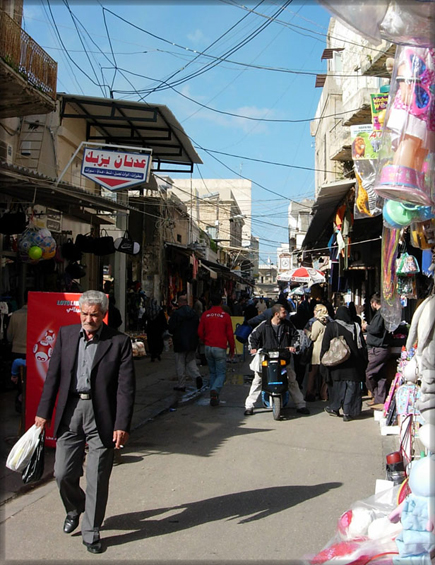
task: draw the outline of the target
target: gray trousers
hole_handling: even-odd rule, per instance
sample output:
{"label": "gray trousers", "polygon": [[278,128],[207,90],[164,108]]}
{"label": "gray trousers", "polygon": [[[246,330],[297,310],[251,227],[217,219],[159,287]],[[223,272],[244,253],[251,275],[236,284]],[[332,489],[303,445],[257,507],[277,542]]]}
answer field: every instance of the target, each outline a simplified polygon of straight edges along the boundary
{"label": "gray trousers", "polygon": [[194,349],[193,351],[179,352],[175,352],[176,371],[178,379],[178,387],[186,387],[186,372],[192,379],[196,379],[198,377],[202,377],[196,363],[196,352]]}
{"label": "gray trousers", "polygon": [[[93,409],[92,400],[83,400],[76,398],[71,398],[68,402],[59,430],[56,449],[54,473],[61,497],[68,516],[72,517],[84,513],[81,526],[82,539],[85,543],[92,544],[100,539],[99,531],[104,519],[108,496],[109,481],[113,463],[114,449],[105,447],[102,443],[97,430]],[[86,495],[80,486],[80,478],[83,474],[83,467],[86,443],[88,447],[88,453],[86,457]]]}
{"label": "gray trousers", "polygon": [[369,346],[367,347],[368,355],[368,365],[366,369],[366,388],[372,392],[375,404],[384,404],[387,394],[387,382],[385,370],[385,367],[388,361],[391,356],[391,352],[389,348],[381,348]]}

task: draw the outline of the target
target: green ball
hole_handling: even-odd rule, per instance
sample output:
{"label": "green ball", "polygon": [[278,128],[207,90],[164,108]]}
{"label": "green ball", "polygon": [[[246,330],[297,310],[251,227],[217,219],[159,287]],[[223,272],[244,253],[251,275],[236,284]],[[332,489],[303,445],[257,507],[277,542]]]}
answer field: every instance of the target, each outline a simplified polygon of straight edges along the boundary
{"label": "green ball", "polygon": [[38,260],[42,257],[43,251],[40,246],[32,246],[29,250],[28,254],[31,259],[34,260]]}

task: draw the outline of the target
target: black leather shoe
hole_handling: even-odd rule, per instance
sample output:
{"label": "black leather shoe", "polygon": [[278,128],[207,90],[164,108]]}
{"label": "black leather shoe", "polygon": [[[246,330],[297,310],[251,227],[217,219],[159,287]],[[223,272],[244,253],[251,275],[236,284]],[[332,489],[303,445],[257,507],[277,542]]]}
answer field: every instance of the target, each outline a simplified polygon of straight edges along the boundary
{"label": "black leather shoe", "polygon": [[343,420],[344,422],[348,422],[353,420],[353,418],[349,415],[344,414],[343,416]]}
{"label": "black leather shoe", "polygon": [[91,544],[89,544],[83,541],[83,543],[86,547],[88,552],[92,553],[93,554],[98,554],[102,552],[102,545],[100,540],[97,541]]}
{"label": "black leather shoe", "polygon": [[340,417],[340,414],[338,410],[337,411],[332,409],[328,406],[323,410],[331,416]]}
{"label": "black leather shoe", "polygon": [[63,531],[68,534],[72,533],[77,527],[79,523],[79,519],[80,515],[79,515],[72,517],[67,515],[64,522]]}
{"label": "black leather shoe", "polygon": [[254,412],[253,408],[248,408],[244,411],[244,415],[248,416],[249,415],[253,415],[254,413]]}
{"label": "black leather shoe", "polygon": [[296,410],[296,412],[305,415],[310,415],[310,411],[309,409],[305,407],[301,407]]}

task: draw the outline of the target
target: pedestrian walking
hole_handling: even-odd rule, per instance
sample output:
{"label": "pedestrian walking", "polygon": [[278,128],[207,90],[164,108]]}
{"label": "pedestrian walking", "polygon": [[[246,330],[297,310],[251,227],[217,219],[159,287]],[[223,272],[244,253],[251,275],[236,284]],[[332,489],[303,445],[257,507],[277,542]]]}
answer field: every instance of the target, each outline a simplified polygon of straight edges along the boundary
{"label": "pedestrian walking", "polygon": [[[129,337],[107,326],[103,321],[108,309],[108,299],[104,293],[91,290],[82,294],[79,299],[81,324],[61,327],[54,347],[35,420],[36,426],[43,428],[49,425],[57,397],[54,434],[57,439],[54,474],[67,515],[62,528],[65,533],[71,533],[78,527],[80,515],[84,513],[81,528],[83,543],[90,553],[101,553],[100,528],[104,519],[108,495],[109,480],[114,458],[114,451],[123,447],[128,441],[135,397],[135,380],[131,341]],[[80,486],[86,443],[88,447],[86,473],[86,494]]]}
{"label": "pedestrian walking", "polygon": [[164,347],[163,333],[168,329],[167,321],[163,309],[158,303],[156,299],[150,299],[144,315],[146,322],[146,326],[147,342],[152,363],[156,360],[161,361],[161,357]]}
{"label": "pedestrian walking", "polygon": [[321,372],[328,384],[329,398],[329,403],[325,410],[331,416],[340,416],[340,409],[343,409],[343,421],[347,422],[360,415],[362,404],[362,393],[361,386],[365,378],[365,370],[367,366],[367,350],[361,330],[358,324],[352,321],[351,314],[346,306],[339,306],[335,314],[335,320],[328,323],[325,330],[320,353],[320,364],[324,354],[329,348],[331,340],[338,335],[343,336],[350,350],[350,356],[346,361],[331,367],[326,367],[321,364]]}
{"label": "pedestrian walking", "polygon": [[198,332],[199,337],[205,346],[205,354],[209,368],[210,390],[210,406],[218,406],[220,401],[220,393],[226,379],[226,352],[228,345],[230,350],[230,358],[234,358],[235,344],[231,318],[222,308],[222,299],[220,295],[215,295],[211,297],[211,308],[203,313],[199,323]]}
{"label": "pedestrian walking", "polygon": [[171,335],[175,357],[176,371],[178,379],[178,384],[173,390],[184,392],[186,389],[186,373],[195,381],[197,389],[201,388],[203,384],[202,378],[196,363],[196,352],[199,341],[198,332],[199,318],[196,312],[188,305],[186,296],[182,295],[178,297],[178,307],[172,314],[168,323],[168,328]]}
{"label": "pedestrian walking", "polygon": [[305,401],[315,401],[317,395],[323,400],[327,400],[327,386],[325,380],[320,374],[319,370],[320,364],[320,354],[326,326],[330,320],[326,306],[322,304],[317,304],[314,309],[314,315],[315,319],[309,330],[304,330],[310,338],[313,344],[312,349],[311,364],[307,379],[307,383]]}
{"label": "pedestrian walking", "polygon": [[389,346],[390,336],[386,330],[383,318],[381,314],[381,301],[379,295],[374,294],[370,301],[370,306],[375,313],[369,325],[364,321],[361,328],[366,331],[366,341],[368,353],[368,363],[365,381],[367,389],[371,392],[372,398],[368,405],[384,404],[387,393],[387,378],[385,369],[388,361],[391,356],[391,351]]}
{"label": "pedestrian walking", "polygon": [[[253,330],[248,339],[248,347],[254,356],[260,348],[273,349],[288,349],[287,362],[287,366],[288,386],[291,397],[296,406],[297,412],[306,415],[310,414],[296,379],[296,375],[294,371],[290,366],[291,354],[296,352],[296,345],[299,341],[299,337],[296,329],[290,321],[286,319],[287,312],[284,306],[280,304],[276,304],[271,308],[272,317],[263,321]],[[249,393],[245,401],[245,415],[253,415],[255,403],[260,395],[262,387],[262,377],[260,372],[255,371],[254,376]]]}

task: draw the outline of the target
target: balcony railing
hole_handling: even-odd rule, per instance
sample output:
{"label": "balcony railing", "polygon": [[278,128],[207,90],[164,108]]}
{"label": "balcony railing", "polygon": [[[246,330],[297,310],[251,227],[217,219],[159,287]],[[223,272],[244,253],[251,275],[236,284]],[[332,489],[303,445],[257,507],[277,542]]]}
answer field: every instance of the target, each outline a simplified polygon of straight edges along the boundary
{"label": "balcony railing", "polygon": [[50,97],[54,100],[56,99],[57,63],[9,16],[4,11],[0,10],[0,57],[13,69],[29,82],[33,86]]}

